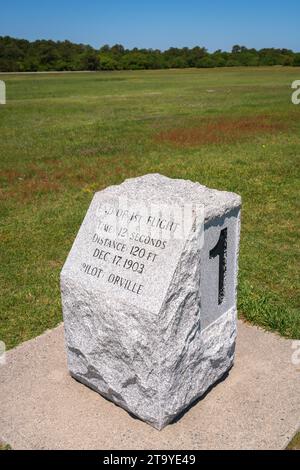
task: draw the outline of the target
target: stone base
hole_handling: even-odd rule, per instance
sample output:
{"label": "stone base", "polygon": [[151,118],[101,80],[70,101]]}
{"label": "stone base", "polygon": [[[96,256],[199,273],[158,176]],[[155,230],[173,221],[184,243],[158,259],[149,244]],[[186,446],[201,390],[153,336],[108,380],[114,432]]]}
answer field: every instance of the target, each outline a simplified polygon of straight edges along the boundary
{"label": "stone base", "polygon": [[[156,379],[160,381],[161,387],[153,389],[144,374],[143,363],[148,359],[144,357],[141,361],[133,361],[129,354],[120,354],[114,349],[108,354],[103,352],[97,356],[96,351],[92,346],[92,337],[100,340],[98,329],[90,333],[91,353],[85,356],[77,348],[68,347],[68,364],[70,373],[74,379],[86,385],[106,398],[159,430],[163,429],[188,407],[199,398],[215,383],[220,380],[233,365],[235,348],[236,332],[236,311],[232,309],[203,331],[198,333],[198,338],[194,342],[194,347],[190,348],[187,355],[183,351],[179,351],[178,357],[183,359],[177,363],[176,370],[169,371],[168,358],[161,358],[161,369],[156,370],[152,380]],[[126,380],[122,380],[121,377],[123,369],[127,369]],[[181,381],[176,381],[172,375],[181,377]],[[148,352],[140,350],[141,357]],[[111,370],[117,370],[115,374],[111,374]],[[136,376],[140,370],[141,376]],[[108,377],[104,376],[107,370]],[[107,351],[104,344],[103,350]],[[85,338],[87,332],[83,332]]]}
{"label": "stone base", "polygon": [[297,366],[292,364],[293,342],[239,321],[235,363],[227,378],[216,386],[174,423],[159,432],[142,421],[133,418],[125,411],[70,377],[67,368],[62,325],[6,353],[6,365],[0,366],[0,441],[9,443],[13,449],[38,450],[44,449],[117,450],[203,450],[226,449],[230,450],[251,449],[284,449],[300,427],[300,373]]}

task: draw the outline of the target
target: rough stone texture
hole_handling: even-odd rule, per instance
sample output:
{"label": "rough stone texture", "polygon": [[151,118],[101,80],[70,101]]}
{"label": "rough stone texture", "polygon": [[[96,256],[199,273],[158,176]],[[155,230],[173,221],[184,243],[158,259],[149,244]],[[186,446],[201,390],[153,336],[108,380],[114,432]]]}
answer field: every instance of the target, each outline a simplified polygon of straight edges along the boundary
{"label": "rough stone texture", "polygon": [[153,450],[160,449],[173,450],[232,449],[284,449],[300,427],[300,368],[292,364],[293,342],[239,321],[235,364],[224,381],[219,383],[176,422],[159,432],[141,421],[133,418],[125,411],[71,378],[67,372],[63,325],[7,352],[5,365],[0,367],[0,441],[8,443],[15,449],[54,449]]}
{"label": "rough stone texture", "polygon": [[[236,286],[240,220],[240,197],[234,194],[212,190],[191,181],[174,180],[158,175],[149,175],[129,180],[119,186],[108,188],[95,196],[61,274],[61,285],[69,370],[72,376],[158,429],[162,429],[228,371],[233,364],[236,335]],[[160,205],[181,206],[193,203],[196,208],[188,235],[177,240],[168,240],[166,249],[156,253],[158,257],[155,263],[148,263],[142,276],[126,271],[126,279],[143,284],[142,294],[138,296],[106,281],[110,274],[124,276],[124,270],[94,258],[95,246],[92,242],[93,234],[99,231],[99,207],[110,207],[119,198],[128,198],[131,210],[137,212],[136,201]],[[218,277],[217,260],[210,264],[209,253],[217,241],[223,227],[228,227],[228,263],[226,276],[227,292],[224,303],[218,306],[217,297]],[[103,269],[103,273],[93,276],[86,274],[86,266]],[[202,233],[201,216],[205,220],[204,245],[200,243]],[[133,244],[126,240],[126,254]],[[145,245],[134,243],[141,247]]]}

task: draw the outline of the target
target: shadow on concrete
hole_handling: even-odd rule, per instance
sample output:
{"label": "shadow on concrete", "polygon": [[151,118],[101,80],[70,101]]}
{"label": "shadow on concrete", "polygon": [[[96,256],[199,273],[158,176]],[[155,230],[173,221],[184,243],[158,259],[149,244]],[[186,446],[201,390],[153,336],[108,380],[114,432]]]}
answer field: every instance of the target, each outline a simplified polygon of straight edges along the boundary
{"label": "shadow on concrete", "polygon": [[184,416],[186,414],[193,408],[206,398],[209,393],[220,384],[226,380],[228,378],[233,366],[223,375],[223,376],[206,390],[206,392],[199,397],[194,400],[191,404],[180,413],[170,422],[168,426],[171,426],[181,420]]}
{"label": "shadow on concrete", "polygon": [[[201,401],[205,399],[210,392],[216,387],[227,379],[233,367],[233,365],[221,378],[208,388],[206,392],[197,398],[186,408],[180,413],[168,424],[165,426],[171,426],[175,424],[179,421],[193,408],[198,405]],[[117,407],[127,412],[132,419],[137,420],[153,427],[150,423],[146,423],[140,418],[124,407],[120,405],[108,397],[102,394],[95,388],[89,383],[85,383],[84,380],[78,378],[72,374],[70,374],[74,380],[82,385],[86,386],[92,390],[94,390],[100,396],[105,400],[113,404]]]}

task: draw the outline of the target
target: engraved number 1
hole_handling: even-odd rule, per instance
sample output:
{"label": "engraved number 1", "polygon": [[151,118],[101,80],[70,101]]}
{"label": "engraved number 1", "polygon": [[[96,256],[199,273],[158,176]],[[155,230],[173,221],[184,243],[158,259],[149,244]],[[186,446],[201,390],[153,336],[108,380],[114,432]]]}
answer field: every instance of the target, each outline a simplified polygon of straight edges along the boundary
{"label": "engraved number 1", "polygon": [[210,259],[213,259],[219,256],[219,283],[218,304],[220,305],[223,303],[225,295],[225,276],[227,268],[227,227],[221,231],[219,240],[217,244],[210,252]]}

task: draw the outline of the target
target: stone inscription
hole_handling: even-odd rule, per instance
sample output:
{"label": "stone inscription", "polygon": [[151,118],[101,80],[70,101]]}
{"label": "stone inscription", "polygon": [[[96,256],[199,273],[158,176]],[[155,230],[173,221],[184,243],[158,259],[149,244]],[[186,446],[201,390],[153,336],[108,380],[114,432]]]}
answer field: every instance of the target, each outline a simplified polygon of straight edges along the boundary
{"label": "stone inscription", "polygon": [[[142,280],[147,274],[147,268],[151,265],[155,265],[159,260],[160,254],[167,248],[170,241],[175,236],[180,224],[172,219],[150,215],[144,215],[126,210],[118,209],[105,203],[100,209],[100,215],[96,229],[91,239],[89,259],[82,263],[81,268],[84,274],[98,279],[138,296],[142,295],[146,289]],[[159,233],[163,236],[156,238],[148,233]],[[134,230],[137,225],[146,233]],[[127,273],[135,273],[134,281]],[[111,219],[115,220],[113,224],[108,223]],[[111,271],[112,266],[118,270]],[[164,239],[163,234],[167,235]]]}

